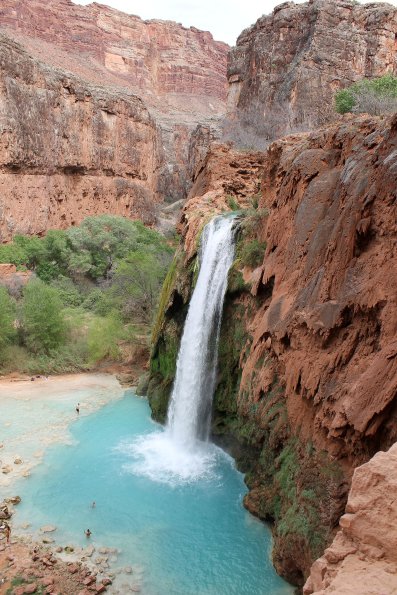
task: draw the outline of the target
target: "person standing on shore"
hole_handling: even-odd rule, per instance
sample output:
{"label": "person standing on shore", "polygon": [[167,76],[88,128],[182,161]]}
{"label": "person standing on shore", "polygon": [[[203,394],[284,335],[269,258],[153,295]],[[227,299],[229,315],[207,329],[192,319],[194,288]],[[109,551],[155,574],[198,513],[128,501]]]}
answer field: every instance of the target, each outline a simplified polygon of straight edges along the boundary
{"label": "person standing on shore", "polygon": [[9,545],[10,545],[11,529],[8,523],[5,523],[5,528],[6,544]]}
{"label": "person standing on shore", "polygon": [[77,413],[78,415],[80,411],[80,404],[78,403],[75,409]]}

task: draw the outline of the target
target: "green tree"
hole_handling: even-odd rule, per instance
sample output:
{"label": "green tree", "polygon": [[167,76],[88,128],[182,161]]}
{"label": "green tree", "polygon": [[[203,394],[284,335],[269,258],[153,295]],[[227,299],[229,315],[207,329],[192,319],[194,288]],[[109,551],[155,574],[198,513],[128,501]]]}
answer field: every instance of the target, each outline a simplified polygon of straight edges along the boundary
{"label": "green tree", "polygon": [[111,315],[101,318],[97,318],[89,325],[87,341],[90,362],[95,363],[106,358],[117,360],[120,356],[119,342],[122,337],[123,329],[120,319],[116,316]]}
{"label": "green tree", "polygon": [[15,316],[15,306],[5,287],[0,286],[0,355],[6,346],[10,344],[16,336],[16,331],[14,326]]}
{"label": "green tree", "polygon": [[353,111],[353,109],[356,104],[356,100],[352,91],[348,89],[343,89],[336,94],[335,99],[335,108],[338,114],[343,114],[348,113]]}
{"label": "green tree", "polygon": [[69,270],[71,274],[86,275],[95,280],[106,277],[116,262],[125,257],[130,253],[144,248],[153,251],[171,251],[165,240],[159,233],[147,228],[139,221],[132,221],[123,217],[107,215],[86,218],[79,227],[69,229],[67,233],[73,253],[69,261]]}
{"label": "green tree", "polygon": [[169,265],[170,257],[168,253],[151,253],[150,251],[141,249],[128,255],[125,259],[119,262],[112,280],[111,293],[121,309],[125,318],[148,324],[152,322],[164,279]]}
{"label": "green tree", "polygon": [[25,287],[22,306],[25,341],[28,349],[36,353],[48,353],[63,344],[65,335],[65,329],[64,318],[62,312],[62,302],[56,289],[47,285],[40,280],[36,280],[31,282]]}

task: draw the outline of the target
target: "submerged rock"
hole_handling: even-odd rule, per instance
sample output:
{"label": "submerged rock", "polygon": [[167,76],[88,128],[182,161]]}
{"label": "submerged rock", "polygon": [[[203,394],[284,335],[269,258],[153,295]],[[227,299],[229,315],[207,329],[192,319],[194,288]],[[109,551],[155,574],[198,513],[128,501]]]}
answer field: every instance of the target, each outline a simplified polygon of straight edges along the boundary
{"label": "submerged rock", "polygon": [[55,526],[51,525],[45,525],[40,528],[40,531],[44,533],[48,533],[56,531],[57,528]]}
{"label": "submerged rock", "polygon": [[19,496],[14,496],[12,497],[6,498],[4,501],[11,504],[15,505],[20,503],[21,501],[21,497]]}

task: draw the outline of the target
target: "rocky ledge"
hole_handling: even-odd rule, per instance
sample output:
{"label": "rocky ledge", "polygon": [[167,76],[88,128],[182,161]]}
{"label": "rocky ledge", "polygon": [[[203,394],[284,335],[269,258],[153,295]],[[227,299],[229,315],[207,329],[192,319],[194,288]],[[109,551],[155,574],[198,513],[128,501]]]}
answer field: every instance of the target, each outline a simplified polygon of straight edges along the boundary
{"label": "rocky ledge", "polygon": [[396,592],[397,578],[397,443],[386,452],[379,452],[368,462],[355,470],[346,508],[346,513],[341,517],[339,525],[340,529],[330,547],[326,549],[324,555],[313,564],[310,575],[304,588],[304,595],[357,595],[359,586],[360,595],[390,595]]}

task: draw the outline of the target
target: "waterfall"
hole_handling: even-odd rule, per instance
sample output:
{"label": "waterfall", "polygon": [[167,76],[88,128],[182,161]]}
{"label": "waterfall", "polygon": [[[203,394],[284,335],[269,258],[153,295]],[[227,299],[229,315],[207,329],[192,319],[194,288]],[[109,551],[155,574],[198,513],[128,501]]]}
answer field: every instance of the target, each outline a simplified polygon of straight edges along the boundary
{"label": "waterfall", "polygon": [[177,485],[213,476],[219,449],[207,441],[209,436],[213,393],[215,388],[219,336],[224,298],[227,286],[227,276],[234,257],[234,234],[235,218],[220,216],[215,218],[204,228],[199,255],[200,267],[199,275],[189,306],[177,362],[177,370],[168,413],[167,428],[139,437],[131,446],[132,465],[127,469],[136,474],[148,477],[154,481]]}
{"label": "waterfall", "polygon": [[227,286],[227,276],[234,257],[234,218],[221,216],[213,219],[203,230],[199,259],[200,263],[199,276],[191,299],[182,337],[177,363],[176,375],[168,413],[168,421],[167,426],[173,439],[186,447],[194,446],[196,440],[208,440],[210,428],[212,400],[215,386],[219,336],[224,298]]}

